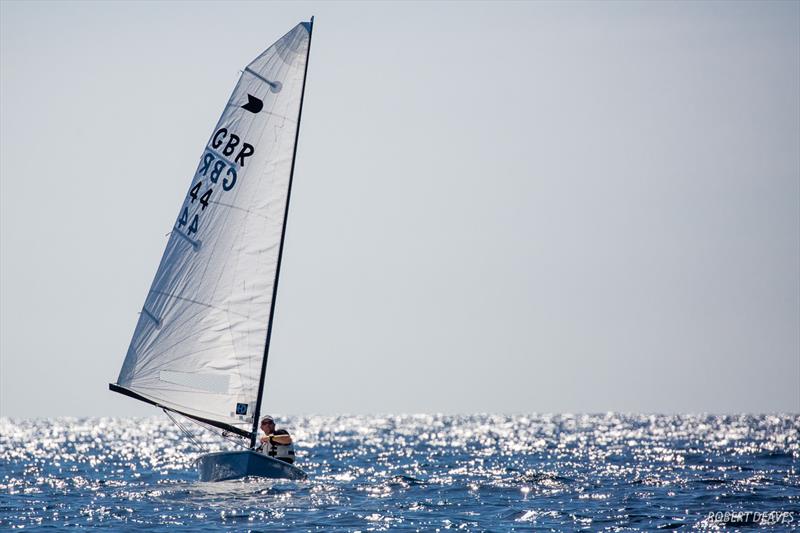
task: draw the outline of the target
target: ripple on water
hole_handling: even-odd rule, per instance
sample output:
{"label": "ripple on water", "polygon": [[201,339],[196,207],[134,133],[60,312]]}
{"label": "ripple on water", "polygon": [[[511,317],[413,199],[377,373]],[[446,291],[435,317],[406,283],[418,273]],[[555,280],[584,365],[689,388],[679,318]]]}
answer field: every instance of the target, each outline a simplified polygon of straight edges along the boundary
{"label": "ripple on water", "polygon": [[[298,445],[299,463],[311,476],[306,483],[252,479],[215,483],[198,483],[192,464],[199,450],[167,419],[62,418],[46,420],[0,419],[0,529],[42,527],[103,527],[113,530],[144,527],[154,530],[277,529],[338,530],[435,529],[496,530],[532,529],[643,530],[719,526],[708,518],[710,511],[794,511],[794,524],[800,523],[800,477],[798,473],[800,415],[736,416],[568,415],[498,415],[307,416],[278,420],[292,431]],[[205,451],[225,450],[228,444],[213,434],[200,432],[196,437]]]}

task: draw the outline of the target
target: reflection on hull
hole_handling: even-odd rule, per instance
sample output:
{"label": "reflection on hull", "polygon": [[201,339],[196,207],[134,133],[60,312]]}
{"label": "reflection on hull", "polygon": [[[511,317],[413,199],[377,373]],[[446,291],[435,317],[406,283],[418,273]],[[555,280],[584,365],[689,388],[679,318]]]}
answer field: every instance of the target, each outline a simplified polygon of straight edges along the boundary
{"label": "reflection on hull", "polygon": [[256,452],[250,450],[246,451],[221,452],[202,455],[195,463],[199,473],[200,481],[219,481],[235,479],[251,476],[279,479],[301,480],[307,477],[306,473],[300,469],[290,464]]}

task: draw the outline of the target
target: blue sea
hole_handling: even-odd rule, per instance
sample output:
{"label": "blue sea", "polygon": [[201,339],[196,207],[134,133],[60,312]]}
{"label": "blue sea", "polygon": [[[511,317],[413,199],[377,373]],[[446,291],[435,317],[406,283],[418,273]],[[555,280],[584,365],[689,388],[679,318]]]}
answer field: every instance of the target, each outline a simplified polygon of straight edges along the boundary
{"label": "blue sea", "polygon": [[0,419],[0,529],[105,529],[115,531],[399,531],[652,531],[661,529],[752,530],[763,528],[778,531],[800,529],[800,415],[726,416],[684,415],[477,415],[465,416],[430,415],[277,417],[278,426],[290,429],[298,445],[299,466],[308,472],[309,480],[300,482],[251,479],[213,483],[198,483],[192,463],[199,453],[231,447],[219,436],[198,429],[193,443],[166,416],[140,419],[84,418]]}

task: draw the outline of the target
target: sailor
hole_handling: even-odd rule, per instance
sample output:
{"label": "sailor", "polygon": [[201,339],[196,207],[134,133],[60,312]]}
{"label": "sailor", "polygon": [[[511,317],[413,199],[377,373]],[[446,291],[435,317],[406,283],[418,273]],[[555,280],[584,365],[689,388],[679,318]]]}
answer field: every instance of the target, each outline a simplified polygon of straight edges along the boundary
{"label": "sailor", "polygon": [[270,416],[266,416],[261,419],[260,428],[265,434],[260,440],[261,444],[256,450],[260,452],[291,464],[295,462],[295,452],[292,439],[287,430],[283,429],[275,429],[275,424],[274,419]]}

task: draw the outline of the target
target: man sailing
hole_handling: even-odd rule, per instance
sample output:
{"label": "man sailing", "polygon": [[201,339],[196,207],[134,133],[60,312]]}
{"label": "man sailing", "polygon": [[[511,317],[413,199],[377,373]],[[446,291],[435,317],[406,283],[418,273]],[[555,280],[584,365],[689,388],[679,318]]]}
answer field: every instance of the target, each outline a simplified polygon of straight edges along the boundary
{"label": "man sailing", "polygon": [[295,458],[295,452],[292,439],[287,430],[283,429],[275,429],[275,424],[274,419],[268,415],[263,417],[260,424],[260,428],[266,435],[260,438],[261,445],[255,450],[267,455],[288,463],[293,465]]}

